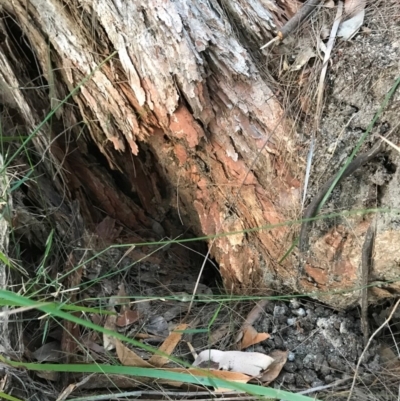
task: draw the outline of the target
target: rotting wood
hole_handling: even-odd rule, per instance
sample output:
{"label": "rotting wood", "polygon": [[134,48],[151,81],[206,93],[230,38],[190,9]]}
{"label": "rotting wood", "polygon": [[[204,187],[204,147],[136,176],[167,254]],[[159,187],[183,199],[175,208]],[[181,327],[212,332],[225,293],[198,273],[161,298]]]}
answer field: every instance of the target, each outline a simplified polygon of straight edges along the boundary
{"label": "rotting wood", "polygon": [[[4,105],[17,110],[29,132],[43,119],[52,104],[61,100],[86,76],[116,49],[119,54],[96,73],[73,98],[74,102],[62,106],[54,119],[43,127],[33,141],[38,154],[42,155],[46,172],[61,195],[79,201],[86,225],[92,230],[105,214],[121,222],[141,239],[159,239],[180,229],[179,219],[199,236],[264,226],[299,218],[301,185],[303,164],[293,128],[274,92],[274,83],[257,60],[260,56],[259,47],[295,13],[298,2],[285,2],[282,9],[275,2],[251,1],[215,1],[179,1],[136,0],[119,4],[108,0],[72,0],[66,4],[60,0],[0,1],[5,16],[0,25],[3,36],[8,39],[0,47],[0,82],[7,90]],[[297,262],[293,255],[278,263],[296,235],[296,228],[282,227],[275,229],[223,237],[216,240],[210,254],[218,261],[228,292],[269,291],[274,288],[294,288]],[[337,243],[347,235],[340,226],[314,243],[316,263],[306,267],[319,280],[317,288],[303,282],[300,291],[327,290],[334,286],[356,286],[355,269],[362,255],[354,257],[348,241],[338,275],[326,268],[326,255],[332,250],[328,242],[333,238]],[[19,25],[20,33],[32,53],[28,56],[21,54],[6,23],[7,15]],[[35,74],[42,76],[43,84],[30,92],[22,91],[35,77],[30,69],[38,68]],[[382,232],[377,235],[377,252],[385,252],[378,235],[396,237],[397,233]],[[354,232],[365,235],[356,221]],[[345,268],[350,272],[347,278],[340,274]],[[48,94],[46,84],[53,85]],[[58,99],[48,99],[50,93]]]}
{"label": "rotting wood", "polygon": [[[11,6],[6,2],[1,2],[9,13],[16,13],[34,49],[47,47],[46,37],[34,30],[33,19],[42,27],[57,55],[57,68],[70,89],[100,63],[103,57],[93,49],[94,41],[87,33],[90,29],[82,15],[95,15],[99,34],[102,28],[112,47],[118,50],[118,58],[96,73],[75,98],[86,121],[86,129],[108,161],[110,168],[120,170],[129,186],[127,190],[138,197],[138,208],[129,199],[131,215],[122,216],[119,204],[114,200],[108,208],[106,202],[113,196],[121,200],[121,193],[107,190],[109,183],[102,184],[95,176],[96,170],[85,167],[88,156],[82,140],[76,142],[78,149],[66,156],[66,146],[55,141],[60,161],[67,170],[76,172],[69,180],[79,195],[83,191],[111,216],[135,228],[136,222],[150,229],[165,222],[167,214],[179,207],[184,225],[194,228],[198,234],[208,235],[276,223],[295,218],[299,184],[291,159],[295,156],[290,128],[282,117],[283,110],[255,64],[248,50],[237,40],[231,27],[226,21],[227,6],[223,10],[215,1],[212,6],[194,2],[188,6],[183,2],[135,1],[117,5],[105,0],[93,2],[88,0],[71,2],[69,8],[62,7],[58,0],[29,2],[29,9],[25,10],[25,2],[21,0]],[[263,274],[273,279],[284,274],[290,282],[291,274],[281,270],[275,262],[286,247],[290,232],[289,227],[281,227],[273,231],[261,231],[248,236],[240,234],[217,239],[211,255],[218,260],[227,289],[238,291],[263,287]],[[239,2],[235,12],[251,12],[259,22],[259,40],[270,33],[270,27],[283,17],[265,8],[261,17],[247,4]],[[225,221],[226,204],[237,197],[233,215]],[[65,89],[59,82],[57,96],[65,96]],[[70,116],[77,122],[80,118],[71,110]],[[129,152],[135,154],[133,169]],[[161,198],[163,207],[153,208]],[[248,170],[257,156],[258,162]],[[238,197],[236,189],[243,186]],[[264,289],[272,286],[270,279]],[[42,57],[38,54],[38,62],[43,63]],[[179,206],[175,202],[177,190]],[[38,123],[40,116],[30,126]]]}

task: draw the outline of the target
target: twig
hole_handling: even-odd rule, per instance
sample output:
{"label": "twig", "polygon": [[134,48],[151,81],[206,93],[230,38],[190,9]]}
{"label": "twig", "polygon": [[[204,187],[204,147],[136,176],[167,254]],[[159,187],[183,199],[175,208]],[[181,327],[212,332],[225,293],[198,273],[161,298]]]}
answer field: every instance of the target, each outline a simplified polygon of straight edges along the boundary
{"label": "twig", "polygon": [[364,338],[364,346],[366,346],[368,342],[369,333],[368,316],[367,314],[368,310],[368,287],[369,273],[371,269],[373,248],[374,244],[376,226],[375,221],[377,220],[373,220],[368,229],[365,237],[364,242],[362,249],[362,255],[360,276],[361,296],[361,300],[360,304],[361,308],[361,322],[362,330]]}
{"label": "twig", "polygon": [[321,71],[318,89],[317,103],[315,116],[316,122],[316,127],[318,127],[319,122],[322,110],[322,100],[324,91],[326,72],[332,49],[334,45],[336,38],[338,29],[342,18],[343,8],[343,2],[339,1],[337,8],[336,16],[333,24],[331,30],[323,62],[323,66]]}
{"label": "twig", "polygon": [[[185,399],[198,397],[199,396],[210,396],[210,398],[196,399],[196,401],[202,401],[218,400],[222,401],[255,400],[259,400],[259,397],[254,396],[254,397],[247,395],[249,394],[243,393],[231,392],[221,393],[221,397],[216,398],[219,395],[212,392],[200,391],[187,392],[171,391],[166,391],[162,390],[158,391],[138,391],[134,391],[111,394],[104,394],[88,396],[70,399],[73,401],[99,401],[113,399],[126,399],[126,397],[138,397],[146,395],[154,396],[158,396],[161,398],[152,398],[152,401],[156,401],[166,396],[173,397],[181,397]],[[224,395],[232,395],[231,397],[227,397]]]}
{"label": "twig", "polygon": [[354,388],[360,364],[373,339],[388,323],[391,319],[398,306],[400,302],[400,299],[398,299],[387,319],[385,320],[371,336],[360,357],[357,364],[354,374],[353,380],[349,393],[347,400],[348,401],[350,401]]}
{"label": "twig", "polygon": [[328,389],[334,387],[336,387],[346,382],[352,378],[350,377],[346,377],[342,379],[341,379],[329,384],[310,388],[296,393],[299,394],[305,395]]}
{"label": "twig", "polygon": [[308,0],[292,18],[279,30],[277,36],[266,44],[261,47],[261,50],[269,46],[278,41],[281,41],[291,34],[295,32],[309,15],[315,10],[318,5],[323,0]]}
{"label": "twig", "polygon": [[313,135],[311,139],[311,143],[309,152],[307,158],[306,172],[305,176],[303,192],[302,204],[302,208],[304,208],[304,206],[306,198],[308,185],[310,174],[312,161],[314,153],[315,141],[315,135]]}
{"label": "twig", "polygon": [[326,49],[319,81],[317,93],[317,102],[315,116],[315,127],[312,135],[312,139],[311,146],[307,163],[306,177],[305,179],[302,206],[303,208],[307,191],[310,170],[311,168],[313,154],[315,143],[315,136],[318,129],[322,112],[322,102],[325,84],[325,80],[328,64],[330,57],[335,41],[337,34],[338,29],[342,18],[343,6],[343,2],[339,1],[336,15],[335,20],[332,26],[328,43]]}

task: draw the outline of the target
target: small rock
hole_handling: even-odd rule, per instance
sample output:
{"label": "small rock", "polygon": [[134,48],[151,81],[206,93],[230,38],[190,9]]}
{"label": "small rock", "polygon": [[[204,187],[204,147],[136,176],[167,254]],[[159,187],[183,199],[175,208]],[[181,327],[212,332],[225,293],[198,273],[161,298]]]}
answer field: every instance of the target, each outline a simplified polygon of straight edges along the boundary
{"label": "small rock", "polygon": [[288,372],[290,373],[294,373],[297,369],[297,367],[295,363],[291,362],[287,362],[284,366],[283,369]]}
{"label": "small rock", "polygon": [[331,373],[331,369],[328,365],[326,360],[324,360],[320,369],[321,374],[324,376],[326,376],[330,374]]}
{"label": "small rock", "polygon": [[294,361],[297,367],[297,369],[302,370],[304,367],[302,360],[301,360],[298,358]]}
{"label": "small rock", "polygon": [[378,353],[374,358],[372,362],[368,363],[368,369],[373,372],[375,372],[379,371],[380,367],[380,357]]}
{"label": "small rock", "polygon": [[296,379],[296,375],[292,373],[284,373],[282,377],[282,382],[288,384],[294,384]]}
{"label": "small rock", "polygon": [[299,389],[303,388],[308,387],[306,382],[302,376],[300,375],[296,375],[296,385]]}
{"label": "small rock", "polygon": [[325,360],[325,358],[323,354],[321,353],[319,353],[315,355],[314,362],[314,369],[317,371],[319,371],[322,367]]}
{"label": "small rock", "polygon": [[323,380],[318,379],[316,380],[311,383],[311,387],[315,388],[317,387],[324,386],[325,384],[325,382],[321,381]]}
{"label": "small rock", "polygon": [[335,355],[330,355],[327,357],[327,361],[329,365],[329,366],[341,372],[346,365],[342,359],[342,358],[339,357]]}
{"label": "small rock", "polygon": [[284,346],[284,342],[282,338],[280,336],[276,336],[274,340],[275,342],[275,347],[278,348],[282,348]]}
{"label": "small rock", "polygon": [[318,379],[317,375],[314,370],[308,369],[304,369],[302,373],[302,374],[304,381],[308,383],[309,384]]}
{"label": "small rock", "polygon": [[288,312],[288,307],[287,309],[286,305],[276,305],[274,308],[273,316],[276,318],[286,315]]}
{"label": "small rock", "polygon": [[307,368],[311,369],[313,367],[314,363],[314,359],[315,359],[314,355],[310,354],[307,354],[305,358],[303,360],[303,364],[305,368]]}
{"label": "small rock", "polygon": [[304,317],[306,314],[306,310],[305,312],[304,308],[297,308],[299,309],[295,309],[291,312],[294,314],[300,317]]}

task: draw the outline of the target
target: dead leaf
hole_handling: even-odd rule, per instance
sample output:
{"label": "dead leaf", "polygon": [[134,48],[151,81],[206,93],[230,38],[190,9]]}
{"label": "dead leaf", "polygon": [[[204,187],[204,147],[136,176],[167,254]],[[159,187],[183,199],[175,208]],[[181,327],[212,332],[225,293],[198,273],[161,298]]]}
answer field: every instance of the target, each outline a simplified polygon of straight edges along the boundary
{"label": "dead leaf", "polygon": [[267,306],[270,301],[268,300],[262,300],[256,303],[256,304],[249,313],[246,318],[244,325],[253,325],[264,311],[266,306]]}
{"label": "dead leaf", "polygon": [[82,336],[81,341],[83,346],[99,354],[104,354],[105,350],[103,346],[98,344],[95,340],[97,337],[97,332],[96,335],[92,335],[95,334],[91,332]]}
{"label": "dead leaf", "polygon": [[345,0],[344,5],[344,12],[346,19],[350,18],[360,13],[360,11],[364,10],[366,5],[366,0]]}
{"label": "dead leaf", "polygon": [[301,109],[305,114],[309,115],[310,113],[311,105],[311,101],[309,97],[305,95],[306,96],[300,96],[300,105]]}
{"label": "dead leaf", "polygon": [[[79,345],[81,333],[79,325],[69,320],[63,320],[63,329],[61,343],[61,350],[63,354],[63,363],[73,363],[80,345]],[[77,262],[73,252],[69,254],[65,267],[65,270],[68,274],[66,279],[65,288],[70,289],[78,288],[82,280],[83,270],[83,265],[77,269],[75,267]],[[73,303],[77,301],[77,290],[70,292],[70,302]],[[77,317],[81,316],[81,312],[74,312],[73,315]],[[67,374],[63,376],[66,378]]]}
{"label": "dead leaf", "polygon": [[97,226],[95,230],[96,235],[98,236],[99,240],[102,240],[103,244],[114,243],[116,238],[118,238],[118,236],[122,230],[122,227],[115,228],[115,226],[116,220],[108,216],[106,216]]}
{"label": "dead leaf", "polygon": [[59,378],[59,372],[51,371],[37,371],[35,372],[37,376],[43,379],[51,381],[57,381]]}
{"label": "dead leaf", "polygon": [[67,399],[71,393],[87,383],[93,375],[87,375],[85,376],[84,376],[82,380],[81,380],[77,383],[72,383],[67,386],[59,395],[56,401],[63,401]]}
{"label": "dead leaf", "polygon": [[159,315],[155,315],[157,316],[152,316],[146,324],[145,327],[147,331],[151,334],[158,335],[156,336],[166,337],[169,335],[169,331],[168,324],[164,317]]}
{"label": "dead leaf", "polygon": [[269,300],[261,300],[256,303],[256,304],[248,314],[241,328],[236,337],[235,342],[239,342],[243,337],[243,333],[244,329],[248,326],[252,326],[257,320],[264,311],[265,308],[269,302]]}
{"label": "dead leaf", "polygon": [[123,282],[118,286],[118,290],[117,294],[110,299],[110,306],[112,303],[112,306],[118,305],[120,308],[120,313],[123,314],[126,310],[130,310],[130,300],[126,292],[125,288],[125,284]]}
{"label": "dead leaf", "polygon": [[247,326],[243,328],[243,337],[240,344],[239,349],[241,350],[247,348],[252,345],[256,344],[269,338],[271,336],[267,333],[259,333],[255,330],[253,326]]}
{"label": "dead leaf", "polygon": [[9,383],[10,377],[8,374],[4,374],[2,378],[0,378],[0,391],[3,393],[6,388],[7,384]]}
{"label": "dead leaf", "polygon": [[120,313],[116,321],[116,325],[119,327],[125,327],[134,323],[139,320],[139,314],[137,310],[126,309],[121,313]]}
{"label": "dead leaf", "polygon": [[400,371],[400,362],[399,358],[388,345],[384,344],[382,344],[379,350],[379,354],[380,360],[383,366],[387,369],[393,374],[398,374]]}
{"label": "dead leaf", "polygon": [[102,325],[103,317],[100,315],[95,313],[91,313],[93,314],[90,314],[90,318],[93,323],[97,325]]}
{"label": "dead leaf", "polygon": [[[103,333],[103,345],[105,350],[108,351],[115,349],[115,345],[116,339],[112,337],[107,334]],[[116,319],[117,319],[116,315],[112,314],[113,315],[108,315],[105,322],[104,327],[105,328],[109,330],[115,331],[116,327]]]}
{"label": "dead leaf", "polygon": [[127,347],[123,345],[121,341],[117,339],[115,339],[115,344],[118,357],[122,365],[127,366],[129,366],[150,368],[154,367],[151,364],[144,360],[132,350]]}
{"label": "dead leaf", "polygon": [[265,386],[268,385],[277,378],[286,362],[287,361],[288,351],[274,350],[268,355],[274,360],[268,368],[266,372],[262,375],[261,380]]}
{"label": "dead leaf", "polygon": [[[242,373],[231,371],[213,370],[211,374],[217,378],[229,381],[244,383],[247,383],[252,377]],[[210,372],[198,369],[188,368],[190,369],[176,368],[172,368],[167,371],[182,373],[187,373],[192,374],[198,376],[205,376],[210,377]]]}
{"label": "dead leaf", "polygon": [[211,344],[214,344],[223,338],[227,335],[230,329],[231,325],[229,324],[223,324],[211,333],[209,340]]}
{"label": "dead leaf", "polygon": [[327,0],[324,5],[325,7],[330,8],[334,8],[335,6],[335,4],[333,0]]}
{"label": "dead leaf", "polygon": [[157,342],[162,343],[165,339],[165,337],[161,337],[153,335],[152,335],[145,333],[137,333],[132,336],[136,339],[151,339],[154,341],[152,342]]}
{"label": "dead leaf", "polygon": [[[183,331],[189,326],[186,324],[182,324],[177,326],[175,330],[170,334],[160,347],[158,350],[170,356],[181,338],[183,333],[177,331]],[[169,359],[165,356],[153,354],[149,361],[150,364],[156,367],[161,367],[168,363]]]}
{"label": "dead leaf", "polygon": [[303,66],[307,64],[311,58],[315,58],[317,56],[316,55],[312,47],[305,47],[299,52],[294,62],[290,68],[289,70],[292,71],[296,71],[300,70]]}
{"label": "dead leaf", "polygon": [[59,362],[62,355],[61,354],[61,346],[59,342],[58,341],[54,341],[45,344],[32,353],[32,355],[37,361],[42,362],[55,362],[55,361]]}
{"label": "dead leaf", "polygon": [[271,357],[261,353],[255,352],[227,351],[222,351],[214,349],[209,349],[201,352],[193,363],[193,366],[198,366],[205,361],[217,362],[219,365],[219,369],[241,373],[252,376],[257,376],[269,366],[274,361]]}
{"label": "dead leaf", "polygon": [[345,40],[351,40],[358,31],[362,25],[364,21],[365,12],[366,0],[345,0],[345,14],[347,17],[347,19],[341,22],[337,35],[339,37],[341,37]]}

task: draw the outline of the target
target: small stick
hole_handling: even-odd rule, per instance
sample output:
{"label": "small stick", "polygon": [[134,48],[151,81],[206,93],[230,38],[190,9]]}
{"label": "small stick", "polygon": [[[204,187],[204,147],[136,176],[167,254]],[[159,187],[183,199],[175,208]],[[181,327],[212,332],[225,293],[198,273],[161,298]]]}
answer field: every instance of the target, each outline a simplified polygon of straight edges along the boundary
{"label": "small stick", "polygon": [[375,221],[372,221],[367,231],[362,249],[361,268],[360,274],[361,294],[360,307],[361,305],[361,325],[364,338],[364,346],[366,346],[368,342],[369,333],[368,316],[368,289],[369,273],[371,269],[372,262],[372,258],[375,235]]}
{"label": "small stick", "polygon": [[292,18],[279,30],[277,36],[269,42],[261,47],[261,50],[265,48],[278,41],[281,41],[291,34],[296,31],[308,16],[315,10],[318,5],[323,0],[308,0]]}
{"label": "small stick", "polygon": [[350,401],[354,388],[360,364],[374,337],[382,330],[384,326],[386,326],[391,319],[398,306],[400,302],[400,299],[398,299],[391,312],[387,319],[385,320],[371,336],[361,355],[359,359],[355,370],[352,384],[349,393],[347,400],[348,401]]}

